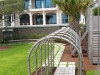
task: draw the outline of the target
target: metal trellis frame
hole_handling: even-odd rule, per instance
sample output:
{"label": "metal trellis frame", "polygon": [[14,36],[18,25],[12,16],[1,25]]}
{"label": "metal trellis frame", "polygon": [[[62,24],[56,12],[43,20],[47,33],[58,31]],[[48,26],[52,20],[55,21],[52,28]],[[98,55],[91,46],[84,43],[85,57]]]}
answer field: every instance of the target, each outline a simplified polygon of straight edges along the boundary
{"label": "metal trellis frame", "polygon": [[[52,70],[54,67],[54,41],[52,40],[57,39],[62,39],[68,42],[77,50],[78,54],[78,59],[79,63],[78,68],[78,75],[83,75],[82,71],[83,67],[83,57],[81,48],[81,44],[80,39],[76,32],[68,27],[67,28],[63,28],[56,31],[38,40],[32,47],[29,52],[28,57],[28,75],[32,75],[30,74],[37,75],[50,75],[52,74]],[[44,56],[43,54],[44,52]],[[32,63],[33,62],[35,63]]]}

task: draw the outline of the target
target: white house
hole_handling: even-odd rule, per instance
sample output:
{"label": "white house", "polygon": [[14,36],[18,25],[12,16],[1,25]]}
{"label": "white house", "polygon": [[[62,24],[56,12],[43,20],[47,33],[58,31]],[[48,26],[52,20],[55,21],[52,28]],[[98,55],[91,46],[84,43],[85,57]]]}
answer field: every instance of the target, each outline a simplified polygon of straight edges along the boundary
{"label": "white house", "polygon": [[[5,17],[7,18],[5,23],[5,21],[2,22],[2,24],[3,26],[0,25],[0,28],[2,28],[2,32],[1,33],[3,32],[4,34],[5,29],[6,27],[11,29],[7,29],[7,31],[12,31],[13,34],[17,33],[16,32],[20,34],[20,35],[29,34],[29,35],[34,33],[41,33],[39,32],[43,33],[45,32],[50,33],[62,27],[70,26],[69,25],[68,15],[66,15],[59,9],[57,5],[52,5],[52,0],[25,0],[25,9],[28,9],[26,10],[25,10],[25,14],[21,15],[15,14],[15,15],[13,14],[4,16],[1,18],[5,18]],[[83,15],[79,16],[81,17],[80,19],[80,23],[84,23],[83,24],[85,23],[85,19]],[[31,32],[24,32],[26,31],[30,30],[29,31]],[[43,28],[41,29],[36,29],[38,28]]]}
{"label": "white house", "polygon": [[[20,27],[25,26],[38,26],[36,25],[41,26],[48,25],[46,26],[51,25],[64,26],[69,25],[68,22],[69,24],[68,19],[68,15],[63,14],[61,10],[60,11],[57,5],[52,5],[52,0],[26,0],[25,3],[25,8],[29,11],[26,11],[26,14],[22,15],[21,14],[18,20],[18,18],[11,23],[12,24],[8,23],[7,26],[13,26],[11,27],[15,26],[18,27],[22,26]],[[84,17],[83,15],[79,16],[81,17],[80,19],[80,23],[83,23],[84,25],[85,21]],[[8,21],[11,22],[14,18],[14,16],[12,15],[8,15],[10,16],[6,16],[8,17]],[[3,23],[3,27],[4,26],[7,24]]]}

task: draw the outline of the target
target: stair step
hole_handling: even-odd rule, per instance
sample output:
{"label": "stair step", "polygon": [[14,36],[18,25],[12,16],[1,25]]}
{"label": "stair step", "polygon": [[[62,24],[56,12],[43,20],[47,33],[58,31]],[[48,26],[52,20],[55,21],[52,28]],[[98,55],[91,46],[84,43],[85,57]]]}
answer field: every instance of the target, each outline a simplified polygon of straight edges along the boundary
{"label": "stair step", "polygon": [[[98,51],[93,51],[93,54],[97,54],[96,53],[98,54]],[[100,52],[99,53],[100,55]]]}
{"label": "stair step", "polygon": [[[98,44],[97,46],[96,44],[92,46],[93,48],[97,47],[98,49]],[[100,49],[100,46],[99,47]]]}
{"label": "stair step", "polygon": [[[98,39],[98,35],[94,35],[93,33],[93,38],[96,38],[97,37]],[[100,37],[100,36],[99,35],[99,37]]]}
{"label": "stair step", "polygon": [[98,63],[98,60],[93,60],[93,63]]}
{"label": "stair step", "polygon": [[[93,41],[97,41],[98,43],[98,39],[97,38],[93,38]],[[100,42],[100,39],[99,40]]]}
{"label": "stair step", "polygon": [[[97,52],[98,54],[98,49],[93,49],[93,52]],[[100,53],[100,50],[99,51]]]}
{"label": "stair step", "polygon": [[99,32],[100,34],[100,31],[95,30],[95,32],[93,29],[93,33],[98,33]]}
{"label": "stair step", "polygon": [[[98,51],[93,51],[93,54],[98,54]],[[99,53],[100,55],[100,52]]]}
{"label": "stair step", "polygon": [[98,54],[93,54],[93,57],[98,57]]}
{"label": "stair step", "polygon": [[[93,47],[93,50],[98,50],[98,47]],[[99,49],[100,51],[100,46]]]}
{"label": "stair step", "polygon": [[[98,57],[93,57],[93,59],[98,59]],[[100,56],[99,56],[100,57]],[[100,59],[100,58],[99,59]]]}
{"label": "stair step", "polygon": [[93,45],[97,45],[98,47],[98,43],[93,43]]}

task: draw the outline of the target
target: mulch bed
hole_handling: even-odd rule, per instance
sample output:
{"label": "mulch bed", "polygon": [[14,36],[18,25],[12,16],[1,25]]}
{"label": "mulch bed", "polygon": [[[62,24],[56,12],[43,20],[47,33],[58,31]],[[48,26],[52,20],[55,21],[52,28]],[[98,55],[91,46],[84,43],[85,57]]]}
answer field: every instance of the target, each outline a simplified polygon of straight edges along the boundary
{"label": "mulch bed", "polygon": [[[77,67],[78,65],[78,58],[77,57],[73,57],[72,59],[70,47],[71,46],[67,45],[64,52],[62,57],[61,60],[63,62],[75,62],[76,64]],[[85,71],[90,70],[97,70],[98,69],[98,65],[92,65],[89,60],[88,57],[89,56],[84,56],[83,59],[84,70],[87,70]]]}
{"label": "mulch bed", "polygon": [[11,48],[11,46],[7,46],[1,45],[0,47],[0,51],[6,50],[10,48]]}

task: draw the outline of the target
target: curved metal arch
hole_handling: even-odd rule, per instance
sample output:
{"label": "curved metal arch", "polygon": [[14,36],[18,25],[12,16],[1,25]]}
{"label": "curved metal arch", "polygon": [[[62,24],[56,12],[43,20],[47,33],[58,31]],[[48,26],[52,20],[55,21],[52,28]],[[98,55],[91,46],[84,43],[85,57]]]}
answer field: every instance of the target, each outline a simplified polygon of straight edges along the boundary
{"label": "curved metal arch", "polygon": [[[80,46],[81,46],[80,40],[76,32],[69,28],[64,28],[64,29],[61,29],[57,31],[50,34],[43,38],[37,41],[33,46],[33,47],[30,49],[29,56],[28,56],[28,60],[30,61],[30,55],[34,48],[37,47],[38,44],[41,43],[42,41],[48,40],[48,39],[54,39],[55,38],[55,39],[58,38],[58,39],[62,39],[70,43],[70,44],[73,45],[75,49],[77,50],[78,53],[78,58],[80,58],[78,59],[79,60],[79,66],[78,66],[78,75],[82,75],[82,68],[83,68],[83,56],[82,56],[82,51]],[[30,66],[30,62],[28,62],[28,66]],[[62,35],[58,35],[61,34],[62,31]],[[66,38],[67,36],[68,38]],[[72,41],[72,40],[74,40]],[[69,36],[69,37],[68,36]],[[73,36],[73,37],[72,37]],[[75,36],[75,37],[74,37]],[[29,70],[30,70],[30,69]],[[30,71],[29,72],[30,72]]]}

